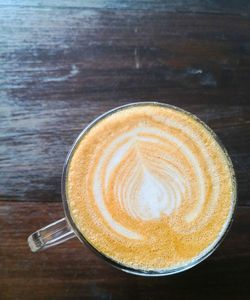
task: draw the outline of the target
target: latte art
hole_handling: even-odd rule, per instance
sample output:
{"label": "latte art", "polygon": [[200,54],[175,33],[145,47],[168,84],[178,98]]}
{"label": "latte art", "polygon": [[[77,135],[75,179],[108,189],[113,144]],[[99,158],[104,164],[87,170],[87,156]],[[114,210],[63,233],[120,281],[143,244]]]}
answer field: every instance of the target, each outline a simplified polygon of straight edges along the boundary
{"label": "latte art", "polygon": [[176,267],[189,262],[208,251],[222,235],[228,224],[234,203],[234,184],[229,160],[208,129],[191,115],[169,107],[147,104],[140,106],[128,107],[105,117],[90,128],[80,142],[74,153],[69,166],[67,190],[69,206],[73,220],[83,235],[97,250],[114,260],[134,268],[157,270]]}
{"label": "latte art", "polygon": [[[152,220],[161,218],[163,214],[168,215],[172,214],[180,205],[183,200],[190,202],[192,195],[190,190],[191,185],[185,175],[186,172],[185,167],[178,164],[178,158],[174,150],[178,148],[181,154],[190,160],[190,165],[193,166],[199,190],[199,197],[192,210],[183,216],[185,221],[190,222],[197,216],[202,208],[205,195],[204,186],[204,178],[200,167],[193,154],[185,144],[172,135],[156,128],[148,127],[140,125],[114,140],[111,144],[105,151],[97,166],[93,183],[93,187],[94,195],[101,213],[109,225],[118,233],[123,234],[129,238],[139,238],[138,234],[132,232],[116,223],[112,218],[105,205],[105,191],[111,191],[114,197],[119,203],[121,209],[125,210],[128,216],[141,220]],[[165,145],[172,145],[172,150],[165,149]],[[110,197],[110,193],[106,193],[106,197]],[[211,170],[215,171],[213,165]]]}

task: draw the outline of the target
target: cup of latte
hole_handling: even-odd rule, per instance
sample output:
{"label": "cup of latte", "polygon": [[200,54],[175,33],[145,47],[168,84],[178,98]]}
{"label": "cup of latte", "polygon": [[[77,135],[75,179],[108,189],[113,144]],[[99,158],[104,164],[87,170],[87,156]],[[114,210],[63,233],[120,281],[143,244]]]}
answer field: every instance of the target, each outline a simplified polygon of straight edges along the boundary
{"label": "cup of latte", "polygon": [[225,149],[213,131],[194,115],[174,106],[153,102],[141,102],[122,106],[101,115],[82,131],[71,149],[64,165],[61,188],[65,217],[33,233],[28,239],[29,246],[33,252],[50,247],[75,237],[87,245],[105,261],[120,269],[133,274],[148,276],[160,276],[173,274],[189,269],[207,258],[220,244],[231,223],[236,203],[236,182],[232,163]]}

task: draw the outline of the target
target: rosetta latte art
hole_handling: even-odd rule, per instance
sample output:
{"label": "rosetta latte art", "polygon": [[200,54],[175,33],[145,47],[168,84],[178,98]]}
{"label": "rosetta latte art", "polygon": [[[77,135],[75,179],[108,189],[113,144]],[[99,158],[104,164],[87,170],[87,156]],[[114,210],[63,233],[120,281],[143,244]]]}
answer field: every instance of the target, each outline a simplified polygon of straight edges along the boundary
{"label": "rosetta latte art", "polygon": [[199,254],[215,241],[225,224],[232,209],[233,184],[227,158],[210,132],[200,123],[190,115],[168,108],[149,106],[141,106],[122,110],[104,119],[91,128],[79,145],[73,156],[69,172],[69,179],[68,196],[72,215],[87,240],[103,253],[127,265],[145,268],[158,268],[169,267],[183,263]]}
{"label": "rosetta latte art", "polygon": [[[120,205],[130,217],[144,221],[158,219],[163,215],[170,215],[177,210],[183,201],[190,203],[193,196],[190,182],[186,175],[185,166],[178,162],[178,157],[173,149],[178,149],[189,161],[193,169],[195,177],[191,179],[196,181],[196,193],[198,196],[186,214],[181,216],[187,223],[191,222],[198,216],[202,209],[204,204],[206,195],[205,186],[205,177],[209,174],[204,174],[195,155],[184,142],[172,135],[159,129],[151,127],[140,126],[123,135],[116,138],[104,152],[97,166],[93,183],[93,187],[95,198],[101,213],[109,225],[117,232],[124,235],[129,238],[140,238],[140,235],[125,228],[118,223],[114,221],[105,204],[105,191],[111,189]],[[187,130],[183,129],[187,135],[189,142],[192,137],[197,144],[206,164],[206,169],[210,170],[213,187],[213,191],[210,202],[210,215],[211,210],[218,199],[220,182],[216,180],[218,177],[217,172],[210,157],[205,148],[199,141],[197,136]],[[115,181],[109,186],[109,182],[112,172],[115,172]],[[171,144],[170,152],[163,146]],[[101,174],[104,174],[104,178],[105,184],[102,183]]]}

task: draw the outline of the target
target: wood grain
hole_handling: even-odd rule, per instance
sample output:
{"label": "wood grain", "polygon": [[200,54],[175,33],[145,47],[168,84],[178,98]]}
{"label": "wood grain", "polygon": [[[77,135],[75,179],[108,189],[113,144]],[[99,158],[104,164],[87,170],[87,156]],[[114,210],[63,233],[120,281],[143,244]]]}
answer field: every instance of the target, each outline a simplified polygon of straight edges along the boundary
{"label": "wood grain", "polygon": [[[236,11],[232,3],[228,6],[233,13],[225,13],[228,9],[222,10],[220,14],[212,13],[221,7],[212,0],[209,8],[204,4],[195,4],[183,12],[178,12],[178,4],[186,9],[183,0],[169,3],[152,1],[142,5],[142,9],[132,7],[128,9],[129,2],[125,2],[124,8],[118,9],[122,2],[106,1],[100,9],[101,1],[93,2],[94,9],[88,1],[85,6],[79,1],[60,7],[53,0],[48,6],[29,1],[24,2],[15,1],[5,3],[0,10],[0,100],[0,152],[2,175],[0,179],[0,200],[60,201],[60,179],[62,167],[68,150],[81,129],[98,115],[116,106],[131,102],[145,100],[156,100],[176,105],[195,113],[211,126],[222,140],[232,157],[239,183],[239,201],[241,205],[249,205],[248,188],[250,177],[250,126],[249,84],[250,76],[250,49],[249,8],[243,0]],[[208,9],[206,16],[200,12],[204,9]],[[162,5],[162,9],[158,10],[156,5]]]}
{"label": "wood grain", "polygon": [[[250,2],[246,0],[217,1],[183,0],[123,0],[64,0],[58,1],[32,0],[0,0],[0,232],[0,299],[99,299],[249,299],[250,245],[249,227],[250,223],[249,192],[250,168]],[[207,260],[200,265],[182,274],[164,278],[144,278],[128,275],[105,264],[76,239],[41,253],[33,254],[29,251],[26,241],[28,235],[39,228],[63,216],[60,193],[60,179],[63,162],[72,143],[83,128],[98,115],[117,106],[132,102],[155,100],[179,106],[197,115],[216,132],[228,150],[235,167],[238,183],[238,209],[231,231],[217,251]]]}
{"label": "wood grain", "polygon": [[0,3],[4,7],[14,6],[48,8],[58,8],[62,9],[69,8],[82,9],[89,8],[98,9],[102,8],[109,9],[152,10],[158,10],[167,12],[198,13],[202,13],[206,14],[208,13],[231,14],[239,14],[242,16],[247,16],[250,9],[249,1],[245,0],[231,0],[226,2],[213,0],[208,1],[180,0],[170,0],[166,1],[156,0],[140,0],[134,1],[126,0],[122,1],[110,0],[85,0],[84,2],[80,0],[62,0],[59,2],[55,0],[46,1],[46,0],[35,1],[31,0],[1,0]]}
{"label": "wood grain", "polygon": [[26,241],[27,236],[38,228],[59,218],[64,214],[60,203],[5,202],[0,205],[0,219],[2,228],[0,238],[0,255],[5,258],[0,260],[0,299],[34,299],[34,294],[36,299],[80,299],[155,299],[162,298],[181,299],[185,290],[185,299],[208,299],[216,295],[218,299],[238,299],[238,295],[241,295],[240,299],[248,299],[250,288],[248,282],[250,267],[250,255],[249,251],[250,245],[249,233],[250,221],[250,208],[239,208],[235,216],[235,220],[228,235],[217,251],[209,258],[198,266],[184,273],[164,278],[146,278],[129,275],[113,268],[102,261],[77,239],[73,239],[55,248],[51,248],[46,251],[34,254],[28,248]]}

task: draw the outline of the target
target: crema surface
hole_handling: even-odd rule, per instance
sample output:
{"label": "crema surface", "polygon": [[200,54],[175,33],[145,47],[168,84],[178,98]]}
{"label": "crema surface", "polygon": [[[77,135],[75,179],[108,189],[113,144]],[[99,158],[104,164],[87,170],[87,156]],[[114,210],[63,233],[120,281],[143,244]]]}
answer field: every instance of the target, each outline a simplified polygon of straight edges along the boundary
{"label": "crema surface", "polygon": [[211,249],[225,231],[230,220],[235,200],[234,181],[230,161],[208,129],[192,115],[168,106],[144,104],[146,105],[129,106],[108,115],[100,120],[87,131],[78,144],[69,163],[67,177],[67,198],[71,216],[78,229],[89,243],[100,252],[113,260],[132,268],[147,270],[160,270],[176,268],[192,261],[203,255]]}

